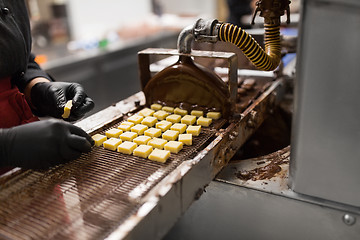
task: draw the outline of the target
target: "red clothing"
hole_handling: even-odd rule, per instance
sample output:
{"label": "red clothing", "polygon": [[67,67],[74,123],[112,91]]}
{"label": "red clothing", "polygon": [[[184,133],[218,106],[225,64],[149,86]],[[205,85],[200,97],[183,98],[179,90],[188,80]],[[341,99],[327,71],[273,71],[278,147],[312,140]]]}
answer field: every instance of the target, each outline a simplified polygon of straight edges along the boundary
{"label": "red clothing", "polygon": [[[29,106],[25,98],[24,94],[20,93],[17,87],[11,84],[10,78],[4,78],[0,80],[0,128],[8,128],[40,120],[35,116],[33,115]],[[8,171],[13,169],[8,167],[6,168],[0,168],[0,175],[1,175]]]}
{"label": "red clothing", "polygon": [[17,87],[11,85],[10,78],[6,78],[4,79],[0,79],[0,128],[8,128],[40,120],[35,116],[33,115],[31,110],[25,98],[24,94],[20,93]]}

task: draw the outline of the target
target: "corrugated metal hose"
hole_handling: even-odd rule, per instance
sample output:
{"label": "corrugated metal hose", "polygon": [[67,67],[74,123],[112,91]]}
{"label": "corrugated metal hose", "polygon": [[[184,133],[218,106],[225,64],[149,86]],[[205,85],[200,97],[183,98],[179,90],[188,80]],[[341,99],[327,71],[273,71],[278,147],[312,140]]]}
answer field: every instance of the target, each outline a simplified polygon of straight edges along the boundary
{"label": "corrugated metal hose", "polygon": [[275,70],[279,64],[281,59],[280,32],[280,24],[264,24],[265,34],[264,38],[265,44],[265,51],[252,36],[239,27],[229,23],[223,23],[220,27],[218,33],[219,40],[226,42],[230,42],[234,44],[242,50],[245,55],[257,68],[261,70],[268,71]]}

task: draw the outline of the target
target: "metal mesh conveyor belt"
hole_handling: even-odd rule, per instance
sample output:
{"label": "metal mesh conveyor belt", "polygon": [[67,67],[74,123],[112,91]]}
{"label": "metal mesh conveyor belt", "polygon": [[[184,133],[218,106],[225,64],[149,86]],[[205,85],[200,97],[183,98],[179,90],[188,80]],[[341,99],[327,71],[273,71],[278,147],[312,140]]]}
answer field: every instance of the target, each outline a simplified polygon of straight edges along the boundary
{"label": "metal mesh conveyor belt", "polygon": [[[172,154],[165,164],[152,161],[134,156],[130,156],[108,150],[101,147],[94,147],[90,153],[82,155],[79,159],[44,172],[32,171],[25,171],[0,183],[0,239],[95,239],[104,238],[137,210],[141,205],[141,198],[162,179],[172,171],[183,161],[192,157],[200,150],[204,148],[206,142],[215,134],[216,130],[204,128],[198,137],[194,137],[192,146],[186,146],[177,154]],[[117,125],[116,124],[102,131],[104,131]]]}

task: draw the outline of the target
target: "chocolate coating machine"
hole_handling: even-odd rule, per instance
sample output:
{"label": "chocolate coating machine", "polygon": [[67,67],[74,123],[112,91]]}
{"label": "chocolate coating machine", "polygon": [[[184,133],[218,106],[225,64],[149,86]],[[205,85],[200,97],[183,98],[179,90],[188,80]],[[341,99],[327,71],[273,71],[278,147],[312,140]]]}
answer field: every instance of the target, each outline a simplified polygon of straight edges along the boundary
{"label": "chocolate coating machine", "polygon": [[[192,51],[187,57],[219,58],[227,61],[228,71],[220,79],[228,92],[226,100],[227,110],[223,112],[224,117],[216,121],[208,128],[204,128],[198,137],[194,137],[192,146],[187,146],[178,154],[172,154],[165,164],[133,156],[127,156],[100,147],[93,147],[92,151],[69,163],[61,165],[44,172],[31,170],[16,170],[0,178],[0,237],[7,239],[119,239],[161,238],[194,201],[199,198],[208,184],[230,159],[244,142],[252,135],[275,106],[281,96],[283,79],[273,77],[259,77],[255,79],[237,78],[237,56],[233,53],[224,52]],[[117,126],[122,122],[149,104],[148,99],[140,92],[75,124],[92,135]],[[179,55],[178,50],[166,49],[148,49],[139,53],[139,64],[143,87],[147,86],[146,77],[151,76],[150,65],[150,56],[167,55]]]}
{"label": "chocolate coating machine", "polygon": [[[317,155],[312,165],[302,159],[305,152],[309,154],[315,147],[301,148],[313,142],[314,133],[327,127],[327,134],[338,126],[329,124],[335,118],[321,119],[320,110],[329,110],[330,106],[313,109],[318,106],[314,96],[318,96],[331,76],[343,72],[334,67],[329,71],[325,61],[320,61],[310,54],[319,51],[315,56],[322,56],[326,49],[314,47],[308,39],[317,40],[316,24],[328,25],[337,13],[351,13],[341,18],[344,24],[352,25],[359,16],[348,5],[335,1],[308,0],[303,3],[306,12],[303,32],[311,26],[310,38],[304,37],[300,44],[305,50],[298,63],[300,75],[310,77],[316,72],[316,78],[324,84],[313,85],[308,82],[308,78],[303,78],[302,87],[298,94],[303,101],[312,95],[311,101],[304,101],[301,109],[297,109],[296,115],[294,156],[295,162],[291,163],[289,147],[258,159],[228,163],[234,154],[255,131],[283,97],[286,80],[282,75],[241,77],[236,76],[236,55],[231,53],[196,51],[187,54],[192,57],[212,57],[224,59],[227,63],[228,72],[219,75],[226,84],[229,92],[228,98],[233,114],[228,118],[223,118],[215,122],[213,126],[194,139],[194,145],[186,148],[178,155],[172,155],[166,164],[162,164],[131,156],[125,158],[119,153],[97,148],[73,162],[42,172],[29,170],[14,172],[0,178],[0,238],[8,239],[162,239],[182,214],[186,214],[165,238],[204,238],[211,239],[223,237],[232,238],[241,236],[254,239],[270,238],[303,239],[321,239],[324,235],[328,239],[353,239],[359,236],[359,211],[357,186],[360,178],[352,172],[359,168],[354,147],[359,140],[347,130],[338,135],[349,134],[342,138],[331,138],[335,141],[347,141],[353,148],[345,154],[346,164],[337,165],[339,157],[335,154],[328,158]],[[140,92],[77,123],[90,134],[100,133],[115,126],[149,104],[144,94]],[[143,89],[152,76],[150,56],[179,56],[178,51],[173,49],[148,49],[139,53],[139,64]],[[250,177],[254,171],[268,166],[274,158],[282,170],[270,178]],[[319,179],[319,173],[324,165],[329,170],[342,173],[340,178],[331,178],[326,174]],[[306,111],[314,112],[319,111],[316,132],[309,121],[310,116]],[[358,82],[350,81],[349,92],[358,89]],[[356,115],[351,109],[333,105],[352,116]],[[342,187],[335,189],[328,185],[326,179]],[[347,0],[347,4],[353,4],[355,9],[359,9],[359,4],[352,0]],[[321,78],[323,69],[318,69],[319,64],[330,73]],[[319,11],[326,21],[316,21]],[[338,142],[337,148],[327,149],[335,152],[344,145]],[[318,28],[323,30],[319,35],[328,35],[327,28]],[[351,72],[358,76],[358,68],[352,67]],[[358,39],[358,32],[354,31],[351,39]],[[356,51],[348,51],[354,59]],[[306,129],[301,126],[304,122],[309,124]],[[332,86],[340,87],[334,79]],[[327,159],[333,159],[330,165],[326,164]],[[193,209],[187,210],[196,199]],[[316,167],[319,171],[308,175]],[[346,66],[355,66],[348,60]],[[356,102],[355,95],[348,95],[353,97],[352,103]],[[256,83],[246,88],[248,82]],[[289,177],[294,188],[289,187]],[[333,114],[325,111],[325,117]],[[352,125],[352,129],[358,129],[358,125]],[[342,171],[345,167],[350,175]],[[358,44],[353,40],[351,47]],[[346,183],[351,184],[351,188],[346,187]],[[328,144],[322,139],[321,144]],[[342,34],[334,36],[341,38]]]}
{"label": "chocolate coating machine", "polygon": [[[99,147],[93,147],[92,151],[71,162],[53,168],[45,172],[30,170],[15,170],[2,176],[0,180],[0,237],[6,239],[139,239],[147,238],[154,239],[162,238],[192,203],[201,196],[205,188],[244,143],[256,130],[282,97],[283,79],[274,75],[258,77],[256,79],[238,78],[237,59],[236,53],[207,51],[191,51],[192,34],[204,25],[200,19],[193,28],[185,30],[179,37],[184,44],[179,46],[180,51],[172,49],[147,49],[139,53],[139,63],[140,75],[143,91],[77,123],[77,125],[90,134],[103,133],[108,129],[116,127],[123,121],[154,102],[160,102],[164,105],[178,105],[185,108],[198,106],[216,110],[222,112],[222,118],[215,120],[211,126],[203,129],[199,136],[194,137],[192,146],[186,146],[179,154],[172,154],[165,164],[138,157],[125,155]],[[268,57],[243,30],[237,29],[245,38],[245,45],[255,49],[263,54],[257,63],[266,69],[276,67],[279,61],[279,23],[269,24],[270,52],[274,51],[274,56]],[[150,57],[159,55],[180,56],[181,62],[154,75],[150,70]],[[225,60],[227,72],[216,75],[212,71],[193,62],[193,58],[213,58]],[[212,21],[207,27],[224,29],[218,33],[225,38],[232,34],[231,27]],[[248,58],[257,59],[251,50]],[[213,40],[216,36],[207,36],[205,31],[205,37]]]}

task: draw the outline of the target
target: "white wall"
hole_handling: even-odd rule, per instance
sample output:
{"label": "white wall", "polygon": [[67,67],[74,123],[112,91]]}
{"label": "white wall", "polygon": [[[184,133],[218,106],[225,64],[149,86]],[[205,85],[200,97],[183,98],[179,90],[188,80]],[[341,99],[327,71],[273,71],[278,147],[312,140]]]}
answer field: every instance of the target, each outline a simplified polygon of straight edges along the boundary
{"label": "white wall", "polygon": [[180,14],[186,14],[184,15],[190,14],[194,15],[199,16],[199,15],[208,17],[209,18],[215,18],[217,14],[217,1],[215,0],[158,0],[161,4],[165,13]]}
{"label": "white wall", "polygon": [[127,24],[134,22],[140,22],[147,18],[152,11],[150,0],[68,0],[68,5],[69,23],[71,27],[72,38],[76,40],[92,38],[96,37],[101,38],[109,31],[118,29]]}

